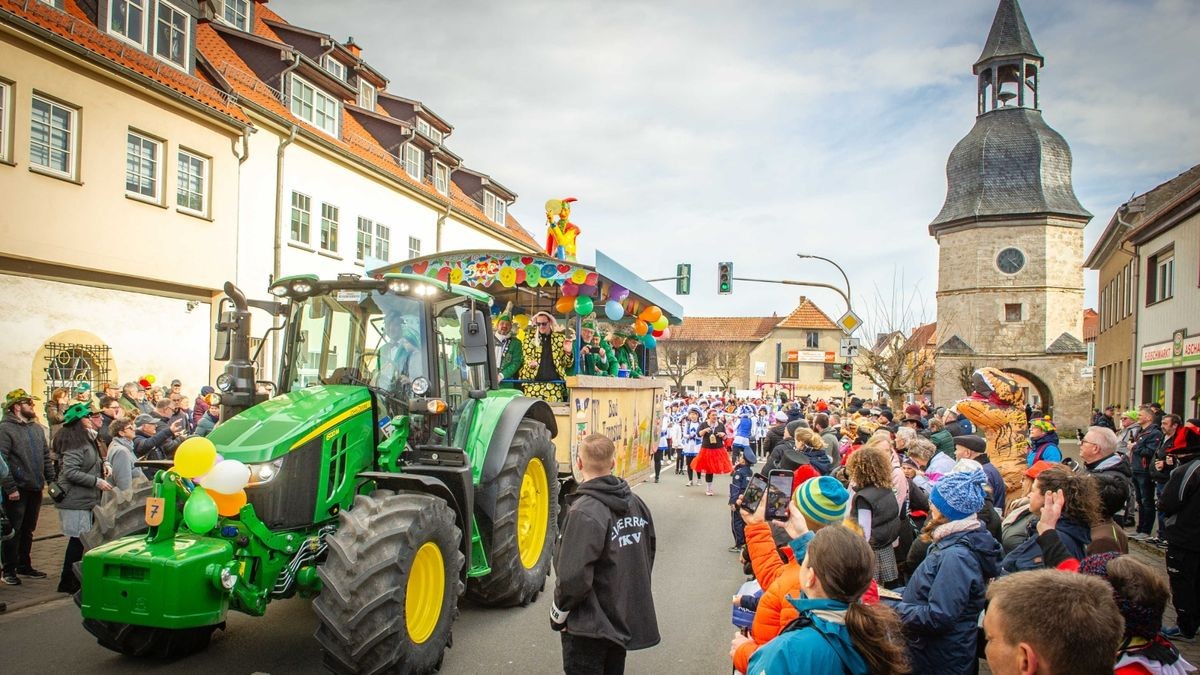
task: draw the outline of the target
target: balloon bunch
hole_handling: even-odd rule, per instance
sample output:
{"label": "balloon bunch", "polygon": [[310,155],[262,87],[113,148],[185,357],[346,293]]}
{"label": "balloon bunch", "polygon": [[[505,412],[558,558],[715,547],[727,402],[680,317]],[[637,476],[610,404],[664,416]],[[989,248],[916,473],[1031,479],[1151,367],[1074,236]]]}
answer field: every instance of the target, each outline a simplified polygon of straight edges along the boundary
{"label": "balloon bunch", "polygon": [[173,472],[203,485],[193,489],[184,506],[184,522],[191,531],[197,534],[205,534],[216,526],[219,516],[235,516],[247,502],[247,496],[244,489],[250,478],[250,468],[240,461],[222,458],[211,441],[203,437],[192,437],[183,442],[176,451]]}
{"label": "balloon bunch", "polygon": [[151,374],[147,374],[140,378],[138,382],[142,389],[149,389],[156,381],[155,375]]}

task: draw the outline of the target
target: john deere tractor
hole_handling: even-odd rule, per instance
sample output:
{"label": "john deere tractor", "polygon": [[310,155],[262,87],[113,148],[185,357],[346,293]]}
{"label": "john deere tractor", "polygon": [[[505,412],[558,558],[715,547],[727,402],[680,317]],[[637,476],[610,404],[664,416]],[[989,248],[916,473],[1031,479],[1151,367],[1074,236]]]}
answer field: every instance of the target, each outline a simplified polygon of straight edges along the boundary
{"label": "john deere tractor", "polygon": [[[379,280],[345,275],[333,282],[306,275],[280,279],[270,288],[276,302],[248,302],[237,288],[227,283],[218,328],[218,351],[230,362],[216,384],[221,393],[222,421],[209,436],[221,457],[248,465],[247,504],[198,534],[183,508],[196,485],[164,462],[152,482],[108,498],[95,510],[95,528],[85,539],[79,600],[86,628],[107,648],[133,656],[176,657],[205,648],[231,610],[261,617],[272,600],[312,596],[326,666],[336,672],[430,672],[439,669],[462,593],[485,606],[517,606],[532,602],[544,587],[556,532],[559,484],[553,441],[557,426],[548,404],[499,387],[486,293],[413,275],[391,274]],[[282,319],[283,343],[278,383],[257,382],[249,350],[250,305],[270,310]]]}

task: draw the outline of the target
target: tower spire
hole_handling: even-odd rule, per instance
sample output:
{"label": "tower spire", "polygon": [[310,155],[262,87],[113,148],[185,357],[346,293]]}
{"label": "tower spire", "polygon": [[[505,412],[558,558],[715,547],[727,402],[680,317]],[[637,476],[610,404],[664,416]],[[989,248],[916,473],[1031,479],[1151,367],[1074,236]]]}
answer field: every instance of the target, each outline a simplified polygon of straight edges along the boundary
{"label": "tower spire", "polygon": [[981,54],[973,68],[978,84],[977,93],[978,97],[977,112],[981,115],[1004,107],[1038,108],[1038,78],[1044,59],[1037,49],[1019,6],[1018,0],[1000,0],[990,31]]}

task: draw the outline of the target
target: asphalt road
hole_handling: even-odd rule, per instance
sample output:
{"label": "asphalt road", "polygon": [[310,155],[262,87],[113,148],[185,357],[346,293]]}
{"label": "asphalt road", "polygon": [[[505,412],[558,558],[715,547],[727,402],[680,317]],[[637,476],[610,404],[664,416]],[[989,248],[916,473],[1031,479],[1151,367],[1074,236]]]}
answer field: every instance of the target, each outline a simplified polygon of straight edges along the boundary
{"label": "asphalt road", "polygon": [[[732,544],[726,500],[728,477],[717,477],[715,495],[707,498],[702,487],[684,487],[686,480],[667,471],[660,484],[642,484],[634,487],[651,508],[659,542],[653,581],[653,592],[662,640],[660,646],[628,655],[628,673],[728,673],[728,646],[732,632],[729,597],[744,580],[734,554],[725,550]],[[208,651],[173,663],[132,659],[102,649],[82,627],[74,602],[65,599],[0,616],[0,671],[7,673],[63,672],[110,673],[156,672],[221,674],[322,672],[320,651],[312,636],[317,622],[308,601],[298,599],[273,603],[263,619],[230,614],[226,631],[216,633]],[[473,606],[464,601],[454,628],[454,645],[446,654],[442,673],[561,673],[561,650],[557,634],[549,629],[550,593],[543,593],[536,602],[524,608],[498,610]]]}

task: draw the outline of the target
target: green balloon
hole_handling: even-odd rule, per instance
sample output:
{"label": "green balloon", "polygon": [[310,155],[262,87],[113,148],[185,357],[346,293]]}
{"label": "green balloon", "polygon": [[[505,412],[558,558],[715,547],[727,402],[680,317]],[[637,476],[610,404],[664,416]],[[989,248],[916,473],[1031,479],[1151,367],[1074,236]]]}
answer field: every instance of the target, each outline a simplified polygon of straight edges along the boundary
{"label": "green balloon", "polygon": [[183,515],[185,523],[192,532],[201,535],[208,533],[216,526],[219,517],[217,505],[202,487],[197,486],[189,497],[184,506]]}
{"label": "green balloon", "polygon": [[541,278],[541,269],[538,265],[530,263],[532,264],[525,266],[526,278],[526,285],[531,286],[536,286]]}
{"label": "green balloon", "polygon": [[592,298],[580,295],[575,299],[575,309],[576,313],[582,316],[586,316],[592,312],[594,308],[594,303]]}

